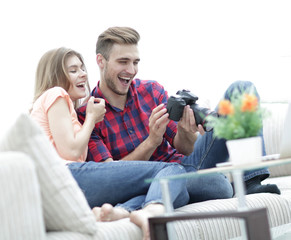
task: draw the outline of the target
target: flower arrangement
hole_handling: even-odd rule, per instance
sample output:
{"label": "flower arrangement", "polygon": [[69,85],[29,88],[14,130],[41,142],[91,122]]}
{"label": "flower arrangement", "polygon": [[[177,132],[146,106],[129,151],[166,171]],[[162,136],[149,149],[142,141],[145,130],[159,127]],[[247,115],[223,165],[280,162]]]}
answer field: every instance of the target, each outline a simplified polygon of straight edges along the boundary
{"label": "flower arrangement", "polygon": [[209,125],[213,127],[213,131],[214,136],[228,140],[230,140],[258,136],[261,130],[263,125],[262,120],[266,113],[260,106],[258,99],[255,94],[251,93],[238,93],[233,95],[231,101],[226,99],[221,100],[218,106],[218,111],[219,117],[217,118],[211,116],[207,117],[207,121]]}

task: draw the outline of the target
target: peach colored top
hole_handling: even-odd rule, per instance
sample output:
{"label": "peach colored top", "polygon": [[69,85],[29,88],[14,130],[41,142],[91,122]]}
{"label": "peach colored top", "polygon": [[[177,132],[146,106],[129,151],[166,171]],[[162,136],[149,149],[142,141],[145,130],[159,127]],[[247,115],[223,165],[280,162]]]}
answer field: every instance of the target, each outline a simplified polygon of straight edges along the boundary
{"label": "peach colored top", "polygon": [[[73,103],[68,94],[63,88],[59,87],[54,87],[50,89],[49,89],[42,94],[35,102],[33,105],[33,108],[31,112],[31,117],[38,122],[45,132],[51,142],[58,152],[52,134],[50,130],[48,119],[48,111],[58,98],[64,98],[68,104],[69,109],[71,116],[73,125],[74,133],[78,132],[81,128],[81,124],[79,123],[75,109]],[[83,153],[78,160],[78,162],[83,162],[86,160],[87,152],[87,147]],[[59,151],[58,153],[62,158],[62,155]],[[64,159],[67,160],[69,159]]]}

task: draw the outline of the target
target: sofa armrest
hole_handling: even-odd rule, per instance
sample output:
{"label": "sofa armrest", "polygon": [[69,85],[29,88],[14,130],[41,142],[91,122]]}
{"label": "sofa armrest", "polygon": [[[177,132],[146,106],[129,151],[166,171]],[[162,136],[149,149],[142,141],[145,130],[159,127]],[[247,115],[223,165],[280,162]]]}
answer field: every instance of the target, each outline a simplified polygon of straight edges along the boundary
{"label": "sofa armrest", "polygon": [[45,231],[44,222],[42,214],[41,197],[37,178],[34,165],[28,156],[22,153],[14,152],[0,152],[0,183],[1,187],[0,210],[0,239],[18,240],[21,239],[45,239]]}

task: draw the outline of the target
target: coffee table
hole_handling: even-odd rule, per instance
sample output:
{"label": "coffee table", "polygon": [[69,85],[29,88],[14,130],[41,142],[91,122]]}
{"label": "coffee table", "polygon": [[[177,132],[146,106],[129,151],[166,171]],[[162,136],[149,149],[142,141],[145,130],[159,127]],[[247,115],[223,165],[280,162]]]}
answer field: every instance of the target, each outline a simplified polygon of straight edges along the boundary
{"label": "coffee table", "polygon": [[[232,217],[241,218],[240,224],[242,235],[241,239],[258,239],[257,234],[261,232],[260,239],[269,240],[271,239],[270,229],[267,217],[267,213],[265,208],[257,209],[252,209],[248,208],[245,198],[245,190],[243,176],[244,171],[287,164],[291,164],[291,158],[272,160],[232,166],[224,166],[200,170],[196,172],[193,172],[156,179],[147,179],[146,182],[159,181],[162,187],[163,201],[166,211],[164,216],[151,218],[149,220],[151,232],[151,239],[156,239],[157,234],[152,232],[160,231],[159,235],[159,239],[172,239],[175,234],[173,233],[173,229],[170,225],[172,221],[181,220],[185,220],[201,218]],[[168,182],[171,180],[192,178],[201,175],[208,175],[215,173],[231,173],[233,177],[234,185],[238,202],[238,207],[236,211],[199,214],[189,214],[179,215],[175,214],[170,199]],[[166,234],[164,229],[163,231],[163,225],[167,224],[166,230]],[[284,240],[279,238],[281,236],[276,236],[278,240]],[[169,237],[161,236],[162,232],[164,232],[163,234]]]}

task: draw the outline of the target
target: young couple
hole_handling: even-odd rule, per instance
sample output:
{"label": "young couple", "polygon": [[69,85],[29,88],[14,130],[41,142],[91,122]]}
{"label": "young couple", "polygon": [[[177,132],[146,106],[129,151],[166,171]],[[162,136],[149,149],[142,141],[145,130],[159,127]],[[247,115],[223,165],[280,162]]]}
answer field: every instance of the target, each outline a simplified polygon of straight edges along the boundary
{"label": "young couple", "polygon": [[[126,217],[143,229],[144,239],[149,238],[147,217],[164,213],[161,197],[161,191],[158,181],[148,185],[143,181],[147,178],[154,178],[183,173],[211,167],[215,167],[216,163],[227,161],[228,155],[225,145],[225,140],[212,138],[212,132],[204,132],[202,126],[196,126],[193,112],[189,106],[185,107],[182,119],[177,123],[168,119],[168,114],[165,107],[168,98],[167,93],[161,85],[154,81],[144,81],[134,78],[138,70],[139,57],[137,45],[140,37],[134,29],[125,27],[116,27],[108,29],[99,36],[96,46],[96,58],[100,71],[100,80],[93,90],[87,103],[78,108],[79,100],[85,98],[89,89],[87,75],[83,59],[80,54],[72,50],[64,48],[55,49],[48,52],[41,58],[37,69],[34,104],[30,115],[41,125],[83,191],[89,204],[99,221],[111,221]],[[231,185],[224,175],[218,174],[185,180],[170,181],[170,192],[172,202],[175,208],[182,206],[190,202],[232,197],[233,193]],[[261,185],[261,181],[269,175],[267,168],[258,170],[246,172],[245,177],[247,193],[265,192],[280,193],[276,185]],[[252,84],[248,82],[235,82],[226,92],[225,97],[230,98],[232,92],[238,85],[246,91]]]}

